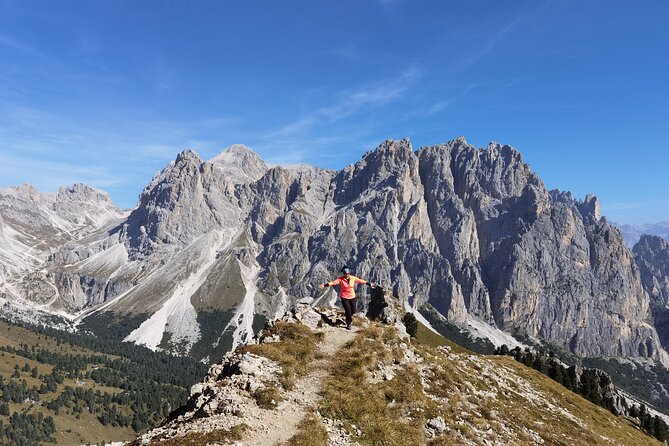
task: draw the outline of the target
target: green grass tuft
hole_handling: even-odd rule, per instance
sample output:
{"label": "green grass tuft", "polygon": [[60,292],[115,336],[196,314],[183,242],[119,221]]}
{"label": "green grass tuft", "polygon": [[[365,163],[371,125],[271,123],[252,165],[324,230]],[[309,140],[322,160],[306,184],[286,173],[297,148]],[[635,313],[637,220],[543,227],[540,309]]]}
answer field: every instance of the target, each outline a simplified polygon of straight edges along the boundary
{"label": "green grass tuft", "polygon": [[279,390],[276,386],[271,385],[258,389],[253,395],[255,399],[257,404],[260,408],[267,409],[275,409],[282,400],[281,394]]}
{"label": "green grass tuft", "polygon": [[318,417],[313,414],[309,414],[302,420],[298,426],[298,433],[289,440],[286,444],[286,446],[327,446],[328,434],[326,428]]}

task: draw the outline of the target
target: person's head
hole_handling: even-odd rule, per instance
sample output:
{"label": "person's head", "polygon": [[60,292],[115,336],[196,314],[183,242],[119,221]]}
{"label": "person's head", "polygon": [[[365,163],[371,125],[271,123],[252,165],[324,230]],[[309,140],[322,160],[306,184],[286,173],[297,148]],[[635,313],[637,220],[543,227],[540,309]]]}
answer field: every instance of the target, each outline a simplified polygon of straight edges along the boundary
{"label": "person's head", "polygon": [[344,265],[341,270],[341,274],[342,272],[345,277],[351,276],[350,275],[350,268],[349,270],[348,266]]}

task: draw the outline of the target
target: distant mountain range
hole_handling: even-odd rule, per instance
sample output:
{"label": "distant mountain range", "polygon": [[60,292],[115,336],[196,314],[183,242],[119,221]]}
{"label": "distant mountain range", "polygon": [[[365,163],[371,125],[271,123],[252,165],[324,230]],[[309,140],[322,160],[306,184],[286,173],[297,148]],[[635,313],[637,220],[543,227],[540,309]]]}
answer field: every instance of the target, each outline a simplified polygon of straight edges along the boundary
{"label": "distant mountain range", "polygon": [[597,196],[575,199],[569,192],[549,191],[513,147],[493,143],[481,150],[460,139],[414,151],[409,140],[388,141],[339,172],[306,165],[274,166],[266,164],[249,148],[236,144],[207,162],[191,151],[184,151],[152,179],[142,193],[137,207],[128,213],[114,207],[106,193],[79,184],[55,194],[40,194],[29,185],[0,190],[0,304],[5,315],[35,319],[59,315],[88,330],[212,362],[233,346],[249,339],[265,319],[281,314],[296,301],[333,305],[337,298],[333,290],[320,291],[316,285],[336,275],[343,264],[348,264],[357,275],[381,283],[398,295],[410,296],[414,309],[430,303],[447,322],[462,328],[476,327],[492,339],[502,339],[505,332],[528,339],[542,340],[583,357],[639,358],[667,363],[666,347],[653,324],[650,295],[641,280],[635,260],[618,229],[601,216]]}
{"label": "distant mountain range", "polygon": [[669,221],[661,222],[652,224],[634,225],[613,223],[620,228],[623,234],[625,241],[625,243],[630,249],[638,242],[642,235],[653,235],[661,237],[669,241]]}

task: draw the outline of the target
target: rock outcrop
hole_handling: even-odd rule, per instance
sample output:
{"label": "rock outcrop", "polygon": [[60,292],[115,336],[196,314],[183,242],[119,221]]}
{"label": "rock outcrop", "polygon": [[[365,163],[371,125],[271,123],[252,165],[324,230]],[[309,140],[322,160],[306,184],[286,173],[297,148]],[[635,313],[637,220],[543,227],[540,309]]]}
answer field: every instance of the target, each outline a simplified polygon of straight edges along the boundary
{"label": "rock outcrop", "polygon": [[366,316],[368,319],[381,322],[388,325],[394,325],[398,323],[402,323],[405,312],[404,310],[404,306],[399,299],[389,294],[388,291],[379,286],[377,286],[371,290],[370,296],[370,300]]}

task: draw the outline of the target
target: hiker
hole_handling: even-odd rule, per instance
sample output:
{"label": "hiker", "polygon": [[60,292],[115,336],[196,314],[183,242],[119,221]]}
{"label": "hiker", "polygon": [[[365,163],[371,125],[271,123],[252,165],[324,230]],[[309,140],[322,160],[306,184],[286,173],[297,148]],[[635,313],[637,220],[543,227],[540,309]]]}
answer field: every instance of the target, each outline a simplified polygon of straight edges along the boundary
{"label": "hiker", "polygon": [[366,285],[371,288],[375,288],[375,285],[372,283],[351,275],[350,270],[347,266],[343,266],[341,270],[342,276],[330,282],[320,284],[319,288],[323,289],[324,287],[333,286],[339,286],[340,288],[339,294],[346,316],[347,330],[352,330],[352,317],[355,312],[356,314],[356,296],[354,287],[356,283]]}

